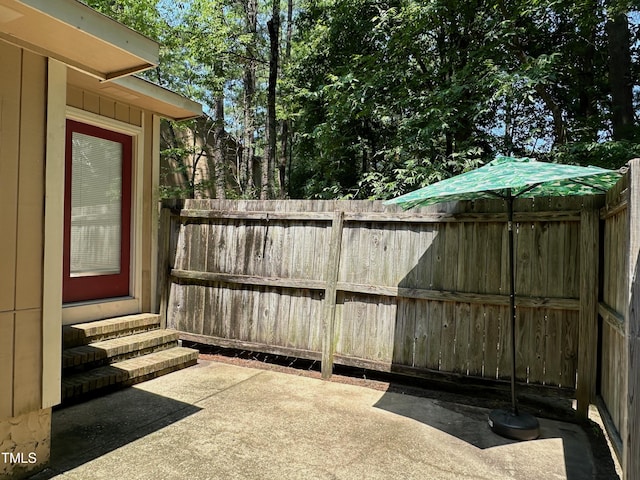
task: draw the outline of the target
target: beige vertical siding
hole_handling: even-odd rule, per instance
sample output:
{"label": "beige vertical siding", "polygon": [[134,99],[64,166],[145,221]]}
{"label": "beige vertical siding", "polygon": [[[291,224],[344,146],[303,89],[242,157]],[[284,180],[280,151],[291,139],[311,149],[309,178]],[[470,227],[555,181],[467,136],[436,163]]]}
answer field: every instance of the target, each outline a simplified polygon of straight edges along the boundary
{"label": "beige vertical siding", "polygon": [[0,41],[0,57],[5,65],[17,65],[17,68],[4,68],[0,69],[0,202],[2,206],[2,222],[6,227],[0,236],[0,269],[2,285],[0,289],[0,312],[13,311],[15,306],[16,235],[15,228],[17,222],[18,172],[20,113],[20,80],[22,57],[21,50]]}
{"label": "beige vertical siding", "polygon": [[93,92],[88,91],[69,84],[67,91],[67,105],[112,119],[133,125],[142,126],[143,113],[140,109],[127,104],[116,101],[108,97],[105,97]]}
{"label": "beige vertical siding", "polygon": [[3,392],[10,391],[0,399],[0,417],[15,416],[41,407],[42,353],[42,269],[43,241],[44,159],[46,118],[46,59],[13,46],[0,42],[0,57],[5,65],[12,65],[0,71],[0,202],[3,206],[2,220],[3,232],[0,238],[0,276],[2,283],[0,290],[0,382]]}
{"label": "beige vertical siding", "polygon": [[13,401],[13,368],[14,360],[13,356],[14,318],[15,316],[13,312],[0,312],[0,386],[2,386],[2,395],[0,395],[0,418],[11,417]]}
{"label": "beige vertical siding", "polygon": [[153,119],[151,113],[144,112],[144,120],[145,130],[143,133],[144,151],[143,170],[143,186],[142,199],[143,205],[142,226],[142,263],[141,267],[142,271],[142,309],[145,313],[151,311],[151,304],[152,292],[150,291],[151,281],[151,271],[153,260],[151,255],[152,249],[152,238],[155,234],[155,229],[156,225],[154,221],[153,208],[153,199],[154,195],[153,188]]}
{"label": "beige vertical siding", "polygon": [[45,242],[43,249],[43,320],[43,357],[42,408],[48,408],[60,403],[61,385],[62,306],[61,302],[62,290],[62,264],[60,260],[60,253],[63,249],[64,183],[65,130],[67,66],[50,58],[48,62],[47,128],[45,183],[46,199],[46,215],[44,221]]}
{"label": "beige vertical siding", "polygon": [[25,311],[17,311],[15,317],[14,344],[14,416],[33,411],[39,410],[41,406],[42,372],[42,317],[41,310],[27,310]]}
{"label": "beige vertical siding", "polygon": [[45,132],[46,124],[45,108],[46,100],[46,59],[26,52],[23,57],[20,127],[20,154],[18,188],[17,256],[16,283],[16,309],[41,308],[42,296],[43,211],[44,187]]}

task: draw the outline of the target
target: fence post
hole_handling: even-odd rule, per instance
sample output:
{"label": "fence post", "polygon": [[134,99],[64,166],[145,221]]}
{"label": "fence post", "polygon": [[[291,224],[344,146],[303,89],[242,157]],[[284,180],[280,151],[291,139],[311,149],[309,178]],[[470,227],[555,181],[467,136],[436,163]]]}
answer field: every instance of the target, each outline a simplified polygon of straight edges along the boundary
{"label": "fence post", "polygon": [[323,320],[322,329],[323,333],[322,348],[321,370],[322,378],[327,379],[331,377],[333,368],[333,360],[335,348],[334,339],[336,302],[337,284],[341,251],[342,237],[344,218],[344,212],[340,211],[335,211],[332,223],[331,240],[329,249],[329,258],[326,270],[326,283],[323,306]]}
{"label": "fence post", "polygon": [[167,313],[171,283],[170,274],[175,260],[176,250],[177,233],[176,228],[180,220],[176,220],[176,216],[184,206],[184,201],[180,199],[166,199],[162,201],[159,220],[158,257],[158,266],[157,270],[158,274],[157,290],[161,329],[167,327]]}
{"label": "fence post", "polygon": [[588,418],[589,405],[595,397],[596,372],[597,368],[597,337],[598,329],[597,325],[599,262],[599,212],[596,208],[595,197],[586,197],[581,211],[580,232],[580,298],[577,379],[577,411],[580,418]]}
{"label": "fence post", "polygon": [[629,162],[629,177],[627,218],[628,226],[626,271],[627,289],[627,306],[625,328],[625,336],[627,365],[625,374],[627,379],[626,398],[626,409],[622,423],[621,434],[623,441],[623,450],[622,467],[624,480],[640,478],[640,281],[638,277],[640,270],[640,159],[634,159]]}
{"label": "fence post", "polygon": [[158,275],[157,288],[157,301],[160,317],[160,328],[166,328],[168,295],[169,275],[169,269],[171,226],[171,211],[164,202],[161,205],[159,221],[158,256],[158,264],[157,271]]}

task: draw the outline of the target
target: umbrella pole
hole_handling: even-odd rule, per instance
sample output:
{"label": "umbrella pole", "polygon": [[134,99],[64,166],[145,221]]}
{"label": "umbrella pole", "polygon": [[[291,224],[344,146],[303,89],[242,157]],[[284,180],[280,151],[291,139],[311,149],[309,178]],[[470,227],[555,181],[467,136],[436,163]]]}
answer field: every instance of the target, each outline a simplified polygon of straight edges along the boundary
{"label": "umbrella pole", "polygon": [[517,397],[515,390],[516,362],[516,336],[515,332],[516,324],[515,318],[516,314],[515,309],[515,286],[514,247],[513,218],[513,197],[509,188],[507,196],[508,235],[509,265],[509,280],[510,286],[509,307],[511,338],[511,387],[512,409],[514,415],[518,415]]}
{"label": "umbrella pole", "polygon": [[514,237],[513,230],[513,204],[514,198],[511,193],[511,189],[507,189],[507,194],[505,198],[507,203],[508,231],[509,266],[510,297],[509,308],[511,335],[511,395],[512,407],[510,411],[502,409],[494,410],[490,412],[488,421],[491,429],[496,433],[504,437],[519,440],[532,440],[539,437],[539,423],[535,417],[527,413],[519,413],[515,388],[516,366],[516,344],[515,297]]}

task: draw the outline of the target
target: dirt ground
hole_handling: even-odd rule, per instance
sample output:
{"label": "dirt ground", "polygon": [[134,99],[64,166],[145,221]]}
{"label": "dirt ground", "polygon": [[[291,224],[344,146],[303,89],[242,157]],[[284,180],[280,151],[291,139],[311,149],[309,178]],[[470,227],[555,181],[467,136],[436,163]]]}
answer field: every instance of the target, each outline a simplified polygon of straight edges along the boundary
{"label": "dirt ground", "polygon": [[[453,386],[449,383],[440,384],[431,381],[355,368],[336,365],[330,381],[339,383],[356,385],[382,391],[416,396],[487,408],[504,408],[510,405],[509,392],[497,392],[493,390],[479,391],[477,387],[471,388]],[[577,419],[570,399],[555,398],[527,395],[518,395],[520,409],[538,417],[578,424],[582,427],[589,439],[597,469],[596,480],[620,479],[620,468],[613,458],[613,452],[601,424],[592,420],[585,421]],[[199,349],[201,359],[252,368],[269,370],[294,375],[320,379],[320,362],[262,353],[230,349],[184,342],[185,346]]]}

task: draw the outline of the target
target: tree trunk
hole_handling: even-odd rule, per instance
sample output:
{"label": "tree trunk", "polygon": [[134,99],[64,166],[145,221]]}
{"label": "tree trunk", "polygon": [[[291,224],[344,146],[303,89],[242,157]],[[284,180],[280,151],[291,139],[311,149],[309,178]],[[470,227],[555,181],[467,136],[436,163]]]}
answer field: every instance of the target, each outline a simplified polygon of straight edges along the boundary
{"label": "tree trunk", "polygon": [[580,13],[586,19],[593,17],[592,21],[585,21],[579,31],[579,36],[585,40],[577,51],[578,55],[578,69],[576,77],[578,92],[577,119],[580,123],[580,127],[576,132],[578,136],[575,140],[583,142],[597,142],[598,132],[600,128],[599,113],[597,106],[596,84],[596,70],[595,63],[597,54],[596,47],[598,40],[598,22],[593,13],[598,11],[598,0],[590,0],[584,3]]}
{"label": "tree trunk", "polygon": [[[190,186],[191,182],[191,177],[189,173],[189,168],[183,156],[174,153],[168,156],[168,163],[172,168],[172,174],[177,174],[181,177],[177,183],[183,192],[183,196],[187,196],[187,198],[193,198],[193,190]],[[175,149],[185,147],[183,140],[178,138],[174,128],[173,122],[167,120],[162,123],[166,128],[161,128],[168,132],[170,138],[164,140],[164,148]]]}
{"label": "tree trunk", "polygon": [[507,100],[504,109],[505,113],[503,143],[503,147],[505,154],[509,155],[513,155],[513,126],[512,109],[510,104],[511,100],[510,96],[507,96]]}
{"label": "tree trunk", "polygon": [[273,184],[274,171],[276,156],[276,139],[277,135],[276,110],[276,88],[278,73],[280,11],[279,4],[280,0],[273,0],[272,18],[267,23],[270,42],[270,53],[267,98],[266,139],[266,146],[263,160],[262,171],[261,199],[268,199],[271,195],[271,188]]}
{"label": "tree trunk", "polygon": [[215,148],[214,158],[216,179],[215,177],[216,198],[222,199],[226,199],[226,154],[225,143],[226,137],[224,125],[224,93],[221,92],[215,100],[215,117],[214,134]]}
{"label": "tree trunk", "polygon": [[289,147],[288,139],[289,135],[289,121],[285,119],[281,121],[280,134],[280,147],[278,165],[278,180],[279,198],[283,199],[287,197],[288,194],[286,181],[287,167],[287,162]]}
{"label": "tree trunk", "polygon": [[[286,180],[287,164],[288,164],[290,125],[289,119],[286,118],[281,121],[280,126],[281,143],[280,143],[278,175],[278,179],[279,195],[281,199],[286,198],[288,194]],[[288,0],[286,37],[285,42],[285,53],[282,64],[288,64],[291,53],[292,26],[293,4],[293,0]]]}
{"label": "tree trunk", "polygon": [[246,0],[245,8],[246,18],[246,31],[251,37],[247,50],[247,58],[244,73],[244,94],[243,98],[244,122],[243,147],[240,169],[238,173],[240,190],[242,194],[252,193],[254,189],[253,174],[255,122],[256,63],[257,49],[257,0]]}
{"label": "tree trunk", "polygon": [[[543,102],[551,114],[553,119],[554,145],[559,145],[566,144],[568,140],[567,127],[563,115],[563,111],[559,103],[553,97],[542,83],[536,83],[534,87],[537,94]],[[516,54],[522,66],[526,66],[529,62],[528,54],[518,36],[513,37],[510,47]],[[503,1],[500,1],[498,5],[505,20],[512,19],[513,15],[509,11]]]}
{"label": "tree trunk", "polygon": [[609,67],[609,81],[611,92],[611,106],[613,137],[614,140],[632,140],[634,132],[633,88],[631,78],[631,59],[629,41],[630,36],[627,17],[625,13],[618,13],[607,21],[606,28],[608,39]]}

